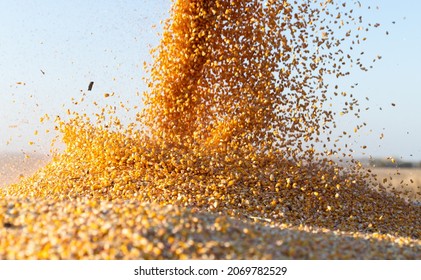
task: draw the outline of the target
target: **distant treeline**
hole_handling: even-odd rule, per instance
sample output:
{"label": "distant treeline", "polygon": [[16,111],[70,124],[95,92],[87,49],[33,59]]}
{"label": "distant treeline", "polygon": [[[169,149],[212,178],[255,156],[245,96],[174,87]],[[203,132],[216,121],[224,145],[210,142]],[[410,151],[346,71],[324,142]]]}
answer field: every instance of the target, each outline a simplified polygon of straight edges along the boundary
{"label": "distant treeline", "polygon": [[384,159],[373,158],[365,160],[364,160],[370,167],[374,167],[393,168],[421,168],[421,162],[414,162],[398,160],[393,161],[389,159]]}

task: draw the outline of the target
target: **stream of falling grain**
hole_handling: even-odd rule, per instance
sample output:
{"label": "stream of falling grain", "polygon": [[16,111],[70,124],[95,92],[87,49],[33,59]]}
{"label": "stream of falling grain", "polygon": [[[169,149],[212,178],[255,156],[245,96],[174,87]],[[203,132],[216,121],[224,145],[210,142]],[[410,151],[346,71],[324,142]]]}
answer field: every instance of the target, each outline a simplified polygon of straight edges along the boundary
{"label": "stream of falling grain", "polygon": [[[66,149],[33,176],[7,188],[2,196],[0,258],[243,258],[421,258],[421,208],[385,192],[377,192],[368,187],[369,174],[360,169],[360,164],[348,156],[349,152],[335,144],[334,129],[337,116],[327,104],[340,99],[347,99],[343,114],[357,114],[358,100],[327,81],[327,77],[345,78],[351,65],[366,69],[356,57],[350,55],[353,49],[365,40],[361,31],[372,27],[353,14],[357,4],[340,1],[265,1],[257,0],[237,1],[220,0],[210,1],[174,1],[170,18],[166,21],[161,42],[153,51],[154,63],[149,65],[148,90],[144,96],[146,108],[140,112],[136,123],[124,127],[111,108],[105,108],[96,123],[77,113],[68,121],[58,121]],[[347,163],[346,168],[331,157],[340,154]],[[267,244],[249,246],[263,239]]]}

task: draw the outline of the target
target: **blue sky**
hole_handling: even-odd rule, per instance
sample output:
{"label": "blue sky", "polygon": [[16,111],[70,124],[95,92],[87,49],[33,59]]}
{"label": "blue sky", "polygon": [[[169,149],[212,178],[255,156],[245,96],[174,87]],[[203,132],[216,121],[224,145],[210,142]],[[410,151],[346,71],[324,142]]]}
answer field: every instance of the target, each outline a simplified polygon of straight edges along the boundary
{"label": "blue sky", "polygon": [[[95,81],[94,90],[88,93],[88,100],[111,103],[129,100],[132,104],[141,103],[135,92],[142,92],[145,88],[141,78],[144,74],[142,66],[144,61],[150,61],[149,48],[159,42],[159,22],[166,17],[171,4],[170,0],[95,0],[75,0],[71,1],[57,0],[0,0],[0,150],[48,151],[52,135],[41,133],[46,128],[39,124],[39,119],[45,112],[53,116],[62,113],[71,103],[71,97],[79,98],[82,90],[86,91],[89,81]],[[360,99],[362,108],[371,107],[362,114],[362,119],[368,126],[353,140],[355,146],[368,145],[367,155],[386,157],[391,156],[421,161],[421,72],[419,68],[421,64],[421,1],[411,0],[359,1],[364,5],[371,5],[375,9],[362,13],[366,20],[380,23],[381,27],[369,33],[364,49],[368,60],[378,55],[383,56],[369,72],[353,71],[352,75],[339,83],[360,83],[351,93]],[[352,129],[356,124],[345,117],[338,123],[345,129]],[[104,92],[116,92],[115,99],[103,100]],[[40,135],[33,135],[34,130],[40,130]],[[37,142],[34,146],[28,146],[29,141]],[[378,139],[381,133],[385,135],[383,140]],[[158,25],[154,30],[153,25]]]}

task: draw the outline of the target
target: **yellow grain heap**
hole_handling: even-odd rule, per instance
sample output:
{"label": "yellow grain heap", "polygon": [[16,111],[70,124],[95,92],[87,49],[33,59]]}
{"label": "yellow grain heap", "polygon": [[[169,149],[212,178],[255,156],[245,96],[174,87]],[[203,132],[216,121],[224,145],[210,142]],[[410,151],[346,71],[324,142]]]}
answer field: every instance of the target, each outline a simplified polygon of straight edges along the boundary
{"label": "yellow grain heap", "polygon": [[[358,162],[348,158],[349,151],[335,142],[335,115],[328,103],[346,98],[344,113],[358,112],[358,102],[352,95],[338,94],[338,87],[326,82],[327,77],[340,78],[349,74],[345,69],[354,64],[365,70],[358,58],[350,55],[362,40],[363,20],[353,16],[354,4],[347,4],[343,1],[293,1],[257,0],[239,1],[219,0],[211,1],[174,1],[170,19],[166,20],[161,44],[153,51],[154,62],[149,68],[148,90],[145,94],[145,109],[139,113],[137,122],[124,128],[115,116],[106,116],[106,109],[94,124],[86,116],[75,113],[70,121],[58,121],[66,149],[35,175],[7,188],[0,204],[0,258],[84,258],[88,259],[197,258],[421,258],[421,207],[407,202],[397,196],[373,190],[368,183],[370,176],[360,168]],[[335,162],[332,155],[342,155],[346,165]]]}

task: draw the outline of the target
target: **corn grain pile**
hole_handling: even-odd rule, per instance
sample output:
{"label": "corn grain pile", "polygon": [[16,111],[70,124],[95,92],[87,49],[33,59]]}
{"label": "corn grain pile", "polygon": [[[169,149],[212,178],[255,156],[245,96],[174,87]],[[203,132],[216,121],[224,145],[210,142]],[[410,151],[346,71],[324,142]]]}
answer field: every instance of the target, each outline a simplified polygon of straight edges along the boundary
{"label": "corn grain pile", "polygon": [[358,114],[358,100],[327,81],[327,77],[339,78],[349,75],[346,69],[353,65],[366,70],[358,57],[350,55],[365,40],[363,33],[376,25],[366,24],[352,11],[360,5],[342,1],[233,1],[225,0],[213,1],[174,1],[171,16],[165,23],[162,41],[153,51],[154,63],[149,66],[148,90],[144,95],[145,109],[138,113],[137,122],[124,127],[114,113],[114,108],[104,108],[96,121],[74,111],[69,121],[57,120],[66,149],[33,176],[7,188],[1,195],[0,212],[0,258],[83,259],[173,259],[198,258],[223,259],[314,258],[329,259],[366,258],[421,259],[421,207],[384,191],[376,191],[367,183],[372,178],[350,155],[351,149],[339,140],[352,138],[352,133],[344,132],[336,138],[334,130],[337,114],[329,105],[343,99],[345,106],[340,114]]}

